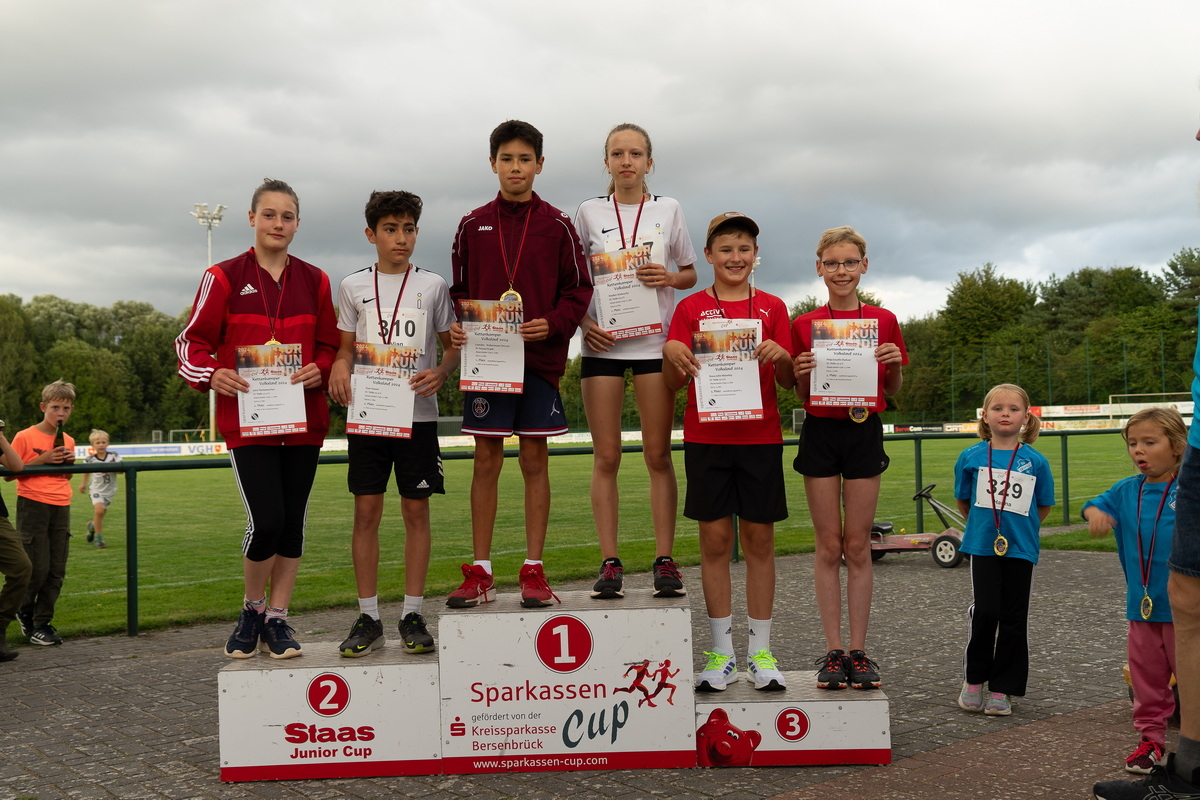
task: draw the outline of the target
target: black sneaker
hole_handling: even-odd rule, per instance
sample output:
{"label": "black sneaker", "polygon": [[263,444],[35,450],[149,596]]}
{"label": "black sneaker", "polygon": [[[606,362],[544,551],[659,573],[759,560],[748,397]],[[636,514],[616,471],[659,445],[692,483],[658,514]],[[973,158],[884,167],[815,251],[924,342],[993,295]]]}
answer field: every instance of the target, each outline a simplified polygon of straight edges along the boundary
{"label": "black sneaker", "polygon": [[20,626],[22,635],[29,636],[33,631],[35,626],[33,624],[32,619],[32,615],[26,613],[18,612],[16,618]]}
{"label": "black sneaker", "polygon": [[817,687],[825,689],[842,689],[849,683],[848,671],[849,667],[848,660],[843,650],[835,649],[813,662],[821,668],[817,675]]}
{"label": "black sneaker", "polygon": [[434,651],[434,640],[427,630],[426,623],[422,615],[417,612],[411,612],[398,623],[399,631],[405,648],[407,652],[418,654]]}
{"label": "black sneaker", "polygon": [[669,555],[656,558],[652,568],[654,579],[653,597],[672,598],[686,596],[678,566]]}
{"label": "black sneaker", "polygon": [[1099,800],[1200,800],[1200,785],[1184,780],[1174,769],[1175,754],[1171,754],[1164,765],[1154,765],[1147,777],[1135,782],[1121,781],[1097,782],[1093,787],[1094,796]]}
{"label": "black sneaker", "polygon": [[57,635],[56,630],[51,624],[47,623],[36,627],[29,636],[30,643],[45,646],[52,646],[63,644],[63,639]]}
{"label": "black sneaker", "polygon": [[256,655],[262,631],[262,615],[252,609],[244,607],[241,612],[234,632],[229,638],[225,647],[225,655],[234,658],[249,658]]}
{"label": "black sneaker", "polygon": [[608,558],[603,561],[599,571],[599,578],[595,584],[590,596],[595,599],[610,599],[623,598],[623,565],[619,558]]}
{"label": "black sneaker", "polygon": [[339,646],[339,650],[342,656],[350,658],[359,657],[366,655],[379,647],[383,647],[385,642],[382,621],[373,619],[370,615],[363,613],[356,620],[348,636]]}
{"label": "black sneaker", "polygon": [[87,532],[86,541],[91,544],[95,538],[95,530],[93,521],[88,521],[86,528]]}
{"label": "black sneaker", "polygon": [[881,684],[877,663],[867,657],[863,650],[851,650],[847,656],[848,666],[847,671],[850,685],[854,688],[861,689],[868,689],[879,688]]}
{"label": "black sneaker", "polygon": [[302,655],[302,649],[299,643],[294,639],[294,630],[283,617],[274,617],[263,622],[260,648],[274,659],[286,659]]}

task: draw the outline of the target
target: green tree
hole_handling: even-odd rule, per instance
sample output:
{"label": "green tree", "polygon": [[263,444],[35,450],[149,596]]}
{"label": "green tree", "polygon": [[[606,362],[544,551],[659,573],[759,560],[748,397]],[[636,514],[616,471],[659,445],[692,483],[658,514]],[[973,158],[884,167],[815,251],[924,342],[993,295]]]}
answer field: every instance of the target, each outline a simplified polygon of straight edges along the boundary
{"label": "green tree", "polygon": [[133,415],[128,402],[129,388],[132,382],[132,375],[127,362],[121,355],[72,337],[61,339],[53,345],[45,355],[43,369],[44,384],[60,378],[74,384],[77,392],[75,409],[69,422],[69,430],[85,434],[92,428],[102,428],[111,433],[126,430]]}
{"label": "green tree", "polygon": [[36,366],[38,359],[32,342],[29,322],[20,298],[14,295],[0,296],[0,417],[6,421],[10,432],[37,422],[38,416],[38,403],[40,399],[40,386],[37,382]]}
{"label": "green tree", "polygon": [[1171,306],[1183,315],[1190,316],[1189,324],[1195,321],[1194,312],[1200,299],[1200,248],[1184,247],[1168,261],[1162,279],[1163,287]]}
{"label": "green tree", "polygon": [[1037,296],[1032,282],[1023,282],[999,275],[991,262],[971,272],[960,272],[948,295],[945,307],[941,314],[945,346],[978,345],[984,343],[997,332],[1018,321],[1022,315],[1034,306]]}

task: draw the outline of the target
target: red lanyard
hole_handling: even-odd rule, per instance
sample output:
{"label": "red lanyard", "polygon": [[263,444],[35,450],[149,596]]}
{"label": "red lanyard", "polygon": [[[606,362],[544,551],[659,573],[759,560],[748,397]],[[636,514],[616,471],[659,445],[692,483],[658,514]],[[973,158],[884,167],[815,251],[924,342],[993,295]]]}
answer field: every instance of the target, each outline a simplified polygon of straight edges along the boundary
{"label": "red lanyard", "polygon": [[[285,262],[285,267],[281,280],[278,284],[279,294],[277,301],[275,315],[271,315],[265,296],[264,284],[261,280],[261,275],[256,273],[265,313],[270,331],[270,340],[265,344],[281,344],[276,339],[276,324],[280,318],[282,300],[288,274],[287,267],[290,263],[290,256]],[[265,271],[257,261],[255,256],[256,265],[260,271]]]}
{"label": "red lanyard", "polygon": [[[726,314],[718,296],[715,284],[711,287],[714,299],[718,309],[721,313],[722,317],[726,319],[731,318]],[[753,289],[752,287],[747,299],[748,314],[747,319],[755,320],[753,302]]]}
{"label": "red lanyard", "polygon": [[633,229],[630,238],[630,242],[627,246],[624,233],[619,204],[614,196],[613,201],[617,219],[621,240],[621,249],[625,249],[636,245],[636,237],[637,231],[645,201],[646,193],[642,193]]}
{"label": "red lanyard", "polygon": [[1155,515],[1153,528],[1150,539],[1149,551],[1143,558],[1143,551],[1141,525],[1141,512],[1143,491],[1146,481],[1144,477],[1140,484],[1137,505],[1136,532],[1140,572],[1144,591],[1148,586],[1157,532],[1158,524],[1162,514],[1165,503],[1175,478],[1174,473],[1167,483]]}
{"label": "red lanyard", "polygon": [[379,331],[384,345],[390,345],[393,337],[393,333],[404,290],[410,273],[414,267],[410,266],[405,272],[401,287],[395,302],[392,318],[386,326],[383,323],[382,312],[379,301],[378,265],[376,265],[373,274],[375,293],[375,303],[380,326]]}
{"label": "red lanyard", "polygon": [[[510,290],[512,289],[519,265],[521,255],[533,208],[527,208],[526,218],[519,243],[516,259],[510,272],[504,241],[504,237],[500,223],[501,215],[499,206],[497,209],[497,231],[499,235],[501,255]],[[526,207],[532,204],[526,202]]]}
{"label": "red lanyard", "polygon": [[1001,506],[997,510],[995,494],[995,486],[992,469],[992,445],[989,439],[988,452],[988,475],[991,491],[989,492],[991,501],[996,532],[999,533],[1001,528],[1001,513],[1008,497],[1009,481],[1013,464],[1020,447],[1020,442],[1015,446],[1004,476],[1004,487],[1001,499]]}

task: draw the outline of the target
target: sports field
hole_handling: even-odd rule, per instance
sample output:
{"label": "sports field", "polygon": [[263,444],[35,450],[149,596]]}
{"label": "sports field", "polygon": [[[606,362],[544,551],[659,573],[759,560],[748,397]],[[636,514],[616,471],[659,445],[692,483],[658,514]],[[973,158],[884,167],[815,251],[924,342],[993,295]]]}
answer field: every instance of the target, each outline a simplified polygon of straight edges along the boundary
{"label": "sports field", "polygon": [[[240,543],[246,518],[229,469],[142,472],[138,476],[140,627],[146,629],[233,618],[241,599]],[[125,631],[126,579],[125,499],[122,486],[106,520],[104,551],[88,545],[83,534],[92,510],[85,497],[77,493],[72,513],[74,534],[67,578],[54,622],[65,637]],[[346,490],[346,465],[320,467],[310,508],[306,551],[291,611],[355,605],[355,591],[349,549],[352,498]],[[552,504],[545,566],[551,582],[594,575],[600,560],[589,503],[590,455],[551,456]],[[433,548],[426,611],[433,614],[462,577],[458,566],[471,558],[469,492],[471,460],[446,460],[447,495],[432,498]],[[1119,434],[1072,436],[1069,441],[1070,507],[1073,521],[1078,521],[1081,504],[1133,471]],[[628,572],[647,571],[653,558],[654,541],[649,519],[647,478],[638,453],[626,453],[621,478],[621,555]],[[501,501],[492,555],[499,584],[513,584],[524,553],[522,485],[517,462],[510,458],[500,480]],[[914,442],[902,440],[887,443],[892,466],[884,475],[877,519],[893,520],[896,528],[916,533]],[[790,467],[795,445],[784,450],[791,517],[775,528],[779,554],[811,551],[813,538],[800,477]],[[381,600],[398,600],[403,596],[402,529],[398,499],[388,503],[382,528]],[[953,466],[958,453],[975,440],[967,439],[923,440],[923,482],[938,484],[933,496],[953,506]],[[699,563],[695,522],[679,517],[674,558],[682,564]],[[1110,537],[1093,541],[1085,533],[1051,537],[1043,546],[1114,548]],[[1051,462],[1062,503],[1059,437],[1044,437],[1036,444]],[[926,511],[925,531],[940,530],[935,516]],[[1045,525],[1062,525],[1062,510],[1055,508]],[[682,452],[676,452],[676,463],[683,496]]]}

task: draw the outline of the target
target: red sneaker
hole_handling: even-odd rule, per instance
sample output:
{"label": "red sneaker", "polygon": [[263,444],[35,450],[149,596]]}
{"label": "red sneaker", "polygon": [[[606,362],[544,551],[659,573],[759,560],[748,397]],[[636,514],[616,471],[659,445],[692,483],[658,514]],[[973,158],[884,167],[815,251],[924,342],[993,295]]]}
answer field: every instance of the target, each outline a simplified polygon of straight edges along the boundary
{"label": "red sneaker", "polygon": [[460,587],[449,595],[446,605],[451,608],[471,608],[494,600],[496,595],[493,576],[485,571],[481,566],[469,564],[462,564],[461,568],[465,578]]}
{"label": "red sneaker", "polygon": [[553,593],[548,584],[541,565],[523,565],[520,571],[519,576],[522,597],[521,606],[528,608],[537,608],[551,605],[550,599],[561,603],[558,597]]}
{"label": "red sneaker", "polygon": [[1143,737],[1137,747],[1125,760],[1125,768],[1128,772],[1140,774],[1149,774],[1154,766],[1162,763],[1164,755],[1164,747]]}

